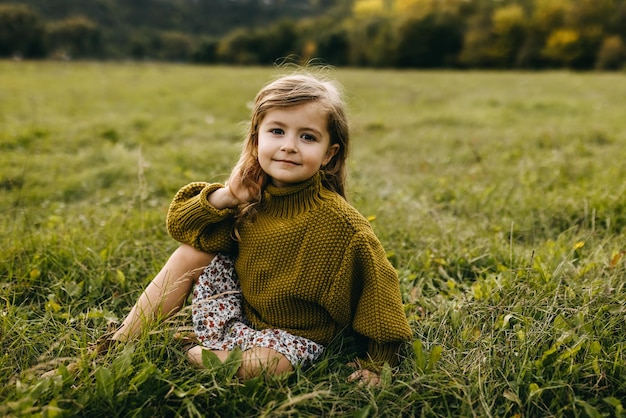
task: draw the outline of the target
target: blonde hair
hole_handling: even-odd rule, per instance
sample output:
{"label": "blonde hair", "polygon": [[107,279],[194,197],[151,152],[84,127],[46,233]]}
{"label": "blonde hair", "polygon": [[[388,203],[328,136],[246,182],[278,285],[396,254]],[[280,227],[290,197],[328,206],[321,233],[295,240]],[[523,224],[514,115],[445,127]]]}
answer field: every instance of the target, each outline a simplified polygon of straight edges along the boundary
{"label": "blonde hair", "polygon": [[254,201],[245,203],[239,207],[238,219],[243,219],[256,212],[256,207],[263,197],[263,191],[269,181],[269,177],[262,169],[258,160],[258,128],[268,111],[278,108],[286,108],[315,102],[327,116],[327,127],[330,138],[330,145],[338,144],[339,148],[337,152],[327,164],[321,168],[323,173],[322,180],[323,186],[345,197],[346,165],[349,142],[349,129],[345,107],[340,88],[334,81],[323,79],[308,73],[297,73],[280,77],[262,88],[255,98],[250,122],[240,158],[235,169],[240,170],[241,178],[241,184],[257,197]]}

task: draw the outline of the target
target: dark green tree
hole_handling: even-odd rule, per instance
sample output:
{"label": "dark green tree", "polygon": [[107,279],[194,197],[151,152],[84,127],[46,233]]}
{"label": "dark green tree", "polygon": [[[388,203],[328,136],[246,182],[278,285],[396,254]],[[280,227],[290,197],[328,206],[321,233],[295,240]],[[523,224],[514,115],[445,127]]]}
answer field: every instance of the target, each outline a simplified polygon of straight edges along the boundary
{"label": "dark green tree", "polygon": [[350,31],[349,44],[349,64],[357,66],[386,67],[392,67],[394,64],[393,54],[395,41],[394,22],[392,18],[385,16],[372,16],[358,19],[354,22]]}
{"label": "dark green tree", "polygon": [[218,39],[210,38],[202,38],[198,43],[196,48],[192,54],[192,60],[197,63],[213,63],[217,62],[217,54],[219,43]]}
{"label": "dark green tree", "polygon": [[217,49],[217,60],[220,62],[241,65],[259,65],[259,57],[258,52],[261,47],[261,38],[249,30],[243,29],[238,29],[221,39]]}
{"label": "dark green tree", "polygon": [[495,10],[492,16],[492,24],[493,42],[492,53],[495,63],[502,68],[510,68],[519,65],[521,61],[526,58],[520,55],[523,53],[522,49],[528,36],[527,23],[527,17],[523,8],[517,4],[512,4]]}
{"label": "dark green tree", "polygon": [[160,34],[159,43],[160,48],[157,52],[159,59],[170,61],[186,62],[190,60],[195,47],[195,41],[194,37],[184,33],[176,31],[167,31]]}
{"label": "dark green tree", "polygon": [[0,4],[0,57],[15,57],[36,58],[43,57],[46,52],[44,41],[44,24],[39,14],[29,7],[25,5],[13,4]]}
{"label": "dark green tree", "polygon": [[318,35],[316,46],[316,55],[329,64],[337,66],[348,64],[350,46],[348,30],[340,26],[335,28],[324,31]]}
{"label": "dark green tree", "polygon": [[61,21],[50,24],[47,29],[50,49],[54,54],[61,54],[72,58],[91,57],[99,56],[101,52],[101,37],[100,30],[97,24],[88,18],[81,16],[74,16]]}
{"label": "dark green tree", "polygon": [[605,38],[599,51],[595,67],[601,70],[618,70],[626,66],[626,46],[619,35],[615,35]]}
{"label": "dark green tree", "polygon": [[257,31],[257,35],[259,38],[260,49],[258,52],[258,60],[261,65],[269,65],[282,58],[292,55],[299,55],[300,53],[298,46],[299,37],[296,29],[296,25],[294,21],[290,19],[284,19],[275,23],[268,28]]}
{"label": "dark green tree", "polygon": [[463,45],[463,34],[462,23],[453,16],[446,14],[430,13],[426,17],[406,20],[399,28],[395,64],[400,67],[419,67],[424,68],[447,67],[456,65],[456,58]]}

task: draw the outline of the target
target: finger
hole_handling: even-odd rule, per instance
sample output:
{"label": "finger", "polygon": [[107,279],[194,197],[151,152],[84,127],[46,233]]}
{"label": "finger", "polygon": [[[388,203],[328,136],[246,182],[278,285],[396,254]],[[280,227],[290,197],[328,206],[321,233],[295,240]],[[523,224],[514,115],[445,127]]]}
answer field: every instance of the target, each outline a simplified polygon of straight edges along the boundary
{"label": "finger", "polygon": [[380,377],[375,374],[371,374],[373,375],[369,375],[366,377],[362,377],[361,382],[371,387],[374,386],[379,386],[381,382]]}
{"label": "finger", "polygon": [[348,377],[348,381],[352,381],[359,380],[361,384],[362,383],[367,383],[373,378],[378,378],[377,374],[373,373],[366,369],[359,369],[354,372]]}
{"label": "finger", "polygon": [[353,382],[351,381],[359,380],[359,384],[363,384],[371,387],[376,386],[380,386],[381,382],[380,376],[376,373],[368,370],[357,370],[348,377],[348,381]]}
{"label": "finger", "polygon": [[358,370],[354,372],[348,377],[348,381],[351,382],[356,380],[362,378],[362,370]]}

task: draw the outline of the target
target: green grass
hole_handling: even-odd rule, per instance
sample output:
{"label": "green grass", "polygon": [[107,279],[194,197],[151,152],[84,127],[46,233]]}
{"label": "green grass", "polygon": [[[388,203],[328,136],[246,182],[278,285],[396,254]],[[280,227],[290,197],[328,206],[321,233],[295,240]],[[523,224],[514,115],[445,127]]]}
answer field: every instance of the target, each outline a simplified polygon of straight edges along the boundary
{"label": "green grass", "polygon": [[[368,388],[345,382],[350,371],[337,347],[318,364],[285,377],[238,382],[229,367],[200,371],[191,367],[171,337],[177,326],[190,324],[187,312],[150,330],[138,341],[98,359],[87,354],[87,346],[105,332],[108,321],[120,321],[176,245],[165,233],[164,219],[170,199],[180,186],[194,180],[223,181],[237,158],[250,102],[261,85],[278,72],[274,69],[131,64],[0,62],[0,416],[198,416],[205,414],[232,416],[616,416],[626,416],[626,290],[623,283],[626,276],[626,84],[623,74],[487,72],[408,72],[341,69],[332,74],[345,85],[353,124],[353,147],[350,162],[349,199],[372,223],[398,271],[407,313],[415,335],[401,365],[381,388]],[[82,366],[77,375],[69,374],[63,365],[78,358]],[[40,379],[42,371],[58,368],[57,377]]]}

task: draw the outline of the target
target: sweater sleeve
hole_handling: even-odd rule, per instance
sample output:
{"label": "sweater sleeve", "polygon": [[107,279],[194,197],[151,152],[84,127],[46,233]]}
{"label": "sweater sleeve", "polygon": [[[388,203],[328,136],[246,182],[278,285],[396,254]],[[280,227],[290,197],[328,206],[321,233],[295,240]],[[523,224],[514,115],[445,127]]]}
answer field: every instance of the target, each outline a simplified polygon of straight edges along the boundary
{"label": "sweater sleeve", "polygon": [[231,235],[234,222],[235,209],[217,209],[209,203],[208,196],[214,191],[224,186],[218,183],[213,184],[201,182],[195,182],[185,186],[177,192],[169,208],[167,219],[167,229],[172,238],[182,243],[188,244],[200,250],[213,253],[218,252],[231,253],[235,251],[236,244]]}
{"label": "sweater sleeve", "polygon": [[353,289],[357,292],[352,323],[353,330],[369,339],[367,352],[363,360],[368,368],[377,368],[387,362],[391,365],[397,364],[397,352],[402,342],[410,339],[412,335],[404,310],[396,271],[387,259],[381,244],[371,229],[367,229],[354,237],[351,251],[353,278],[356,285]]}

